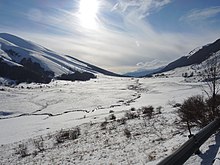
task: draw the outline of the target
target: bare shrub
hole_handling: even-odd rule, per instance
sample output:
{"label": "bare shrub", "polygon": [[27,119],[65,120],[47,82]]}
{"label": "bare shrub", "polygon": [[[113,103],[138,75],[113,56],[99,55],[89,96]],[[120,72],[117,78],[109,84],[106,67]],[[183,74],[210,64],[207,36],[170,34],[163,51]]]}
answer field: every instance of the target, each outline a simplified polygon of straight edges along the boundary
{"label": "bare shrub", "polygon": [[109,139],[105,139],[107,140],[104,140],[104,145],[107,146],[109,145]]}
{"label": "bare shrub", "polygon": [[40,152],[41,152],[45,150],[44,145],[44,141],[42,136],[38,139],[33,140],[34,147],[35,146],[38,150]]}
{"label": "bare shrub", "polygon": [[38,151],[34,150],[32,154],[34,157],[38,154]]}
{"label": "bare shrub", "polygon": [[148,155],[148,160],[151,161],[155,160],[156,158],[156,152],[154,151],[152,152]]}
{"label": "bare shrub", "polygon": [[108,122],[106,121],[105,121],[100,124],[101,130],[105,130],[107,126]]}
{"label": "bare shrub", "polygon": [[132,137],[131,136],[131,131],[126,128],[124,130],[124,135],[128,138]]}
{"label": "bare shrub", "polygon": [[68,131],[61,130],[61,131],[56,134],[55,139],[57,144],[62,143],[66,140],[64,139],[68,139],[69,134]]}
{"label": "bare shrub", "polygon": [[205,92],[209,99],[210,100],[209,105],[211,108],[211,109],[213,116],[219,116],[219,109],[217,109],[217,95],[219,94],[220,90],[220,80],[219,82],[220,74],[220,53],[218,52],[214,53],[213,53],[211,57],[202,64],[202,71],[201,75],[203,79],[204,82],[206,82],[208,88],[203,88],[204,93]]}
{"label": "bare shrub", "polygon": [[146,106],[148,107],[145,106],[141,108],[143,114],[146,115],[150,120],[152,118],[154,110],[154,107],[152,106]]}
{"label": "bare shrub", "polygon": [[[215,98],[215,100],[213,100],[213,97],[207,99],[206,101],[207,105],[212,111],[212,116],[215,117],[220,117],[220,95],[216,95]],[[215,102],[215,103],[214,107],[215,105],[214,110],[213,112],[213,102]]]}
{"label": "bare shrub", "polygon": [[178,113],[180,117],[182,122],[187,122],[191,123],[200,127],[203,127],[209,123],[212,117],[210,109],[207,105],[205,100],[204,100],[203,96],[199,95],[194,96],[190,97],[189,98],[185,100],[179,109]]}
{"label": "bare shrub", "polygon": [[117,125],[115,123],[111,123],[110,127],[109,125],[109,130],[116,130],[117,129]]}
{"label": "bare shrub", "polygon": [[173,108],[176,108],[181,107],[181,104],[179,103],[175,103],[173,106]]}
{"label": "bare shrub", "polygon": [[76,128],[69,130],[62,130],[58,133],[57,134],[55,137],[56,142],[57,144],[62,143],[66,140],[74,140],[78,138],[80,134],[80,128],[76,127],[78,128]]}
{"label": "bare shrub", "polygon": [[135,111],[137,110],[133,107],[132,106],[131,111]]}
{"label": "bare shrub", "polygon": [[123,117],[117,120],[117,122],[121,125],[126,124],[127,118]]}
{"label": "bare shrub", "polygon": [[69,138],[70,140],[74,140],[78,138],[81,133],[80,132],[80,128],[78,127],[72,130],[69,130]]}
{"label": "bare shrub", "polygon": [[22,158],[28,156],[28,154],[27,145],[23,143],[21,144],[19,144],[17,149],[16,147],[16,154],[19,154]]}
{"label": "bare shrub", "polygon": [[110,114],[109,116],[109,120],[116,120],[116,116],[114,114]]}
{"label": "bare shrub", "polygon": [[133,112],[129,111],[125,113],[125,117],[128,119],[133,119],[141,117],[138,115],[140,114],[138,114],[135,112]]}
{"label": "bare shrub", "polygon": [[5,89],[3,88],[1,88],[0,91],[5,91]]}
{"label": "bare shrub", "polygon": [[161,111],[163,107],[162,106],[158,106],[156,109],[156,113],[159,114],[163,113]]}
{"label": "bare shrub", "polygon": [[110,110],[109,113],[114,113],[114,111],[112,110]]}

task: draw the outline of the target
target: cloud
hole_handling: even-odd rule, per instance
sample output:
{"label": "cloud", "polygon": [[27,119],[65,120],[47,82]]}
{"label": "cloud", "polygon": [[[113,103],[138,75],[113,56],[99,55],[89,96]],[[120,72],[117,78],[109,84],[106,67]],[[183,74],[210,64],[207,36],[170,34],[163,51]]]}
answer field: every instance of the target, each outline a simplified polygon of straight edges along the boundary
{"label": "cloud", "polygon": [[156,59],[148,62],[143,63],[145,62],[140,62],[136,64],[139,69],[140,70],[151,69],[155,69],[166,65],[168,63],[164,61],[161,61]]}
{"label": "cloud", "polygon": [[160,9],[164,6],[172,2],[170,1],[172,0],[118,0],[118,4],[117,2],[112,9],[114,12],[114,10],[118,10],[125,13],[134,12],[139,15],[139,18],[142,18],[148,15],[152,12]]}
{"label": "cloud", "polygon": [[[58,7],[50,8],[50,11],[41,10],[41,14],[34,9],[35,16],[30,18],[30,11],[26,12],[22,10],[24,16],[32,23],[35,23],[42,28],[37,31],[26,31],[17,29],[17,34],[58,52],[71,55],[77,58],[96,65],[119,73],[126,72],[137,69],[137,64],[142,67],[148,68],[156,66],[162,65],[188,53],[188,52],[196,47],[207,43],[207,41],[212,41],[216,36],[216,32],[206,33],[206,36],[198,34],[198,35],[162,32],[158,33],[150,24],[147,19],[149,15],[160,10],[173,1],[169,0],[117,0],[114,2],[107,0],[100,0],[101,6],[100,11],[97,15],[97,20],[98,29],[93,29],[85,28],[80,25],[77,8],[78,3],[75,3],[73,9],[71,10],[62,9]],[[14,33],[15,33],[15,30],[10,30]]]}
{"label": "cloud", "polygon": [[41,11],[37,9],[31,8],[28,12],[28,18],[31,20],[36,21],[40,21],[42,17],[42,15]]}
{"label": "cloud", "polygon": [[180,18],[180,21],[190,22],[195,21],[200,21],[209,19],[214,17],[218,14],[220,13],[220,6],[215,6],[217,7],[211,7],[203,9],[194,9],[189,12],[185,15]]}

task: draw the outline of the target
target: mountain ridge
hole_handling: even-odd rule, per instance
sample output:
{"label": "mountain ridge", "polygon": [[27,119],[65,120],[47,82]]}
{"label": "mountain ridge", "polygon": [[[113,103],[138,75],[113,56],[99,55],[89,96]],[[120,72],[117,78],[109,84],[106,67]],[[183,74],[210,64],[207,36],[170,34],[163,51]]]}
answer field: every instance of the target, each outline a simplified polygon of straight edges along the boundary
{"label": "mountain ridge", "polygon": [[[95,78],[97,74],[102,74],[110,76],[121,76],[117,74],[106,70],[96,66],[82,61],[75,58],[71,56],[57,53],[31,41],[28,41],[24,39],[14,35],[6,33],[0,33],[0,77],[3,77],[24,82],[35,82],[48,83],[52,78],[62,79],[62,77],[69,78],[69,80],[84,80],[84,76],[86,81],[91,78]],[[35,79],[33,76],[29,76],[32,74],[39,78]],[[25,73],[22,75],[22,71]],[[87,74],[81,74],[85,72]],[[76,74],[74,77],[74,72]]]}
{"label": "mountain ridge", "polygon": [[206,60],[214,54],[212,53],[215,53],[220,50],[220,39],[218,39],[212,43],[206,45],[201,48],[193,54],[190,54],[186,56],[183,56],[174,61],[170,63],[157,73],[160,73],[172,70],[176,68],[181,67],[188,66],[194,64],[199,64],[204,61]]}
{"label": "mountain ridge", "polygon": [[169,63],[165,66],[159,67],[153,69],[139,70],[131,72],[129,72],[123,75],[125,75],[135,77],[150,77],[154,74],[156,74],[169,71],[178,68],[192,65],[197,64],[199,64],[211,57],[212,55],[220,50],[220,39],[218,39],[213,42],[200,47],[197,47],[189,52],[187,55],[179,57],[179,58]]}

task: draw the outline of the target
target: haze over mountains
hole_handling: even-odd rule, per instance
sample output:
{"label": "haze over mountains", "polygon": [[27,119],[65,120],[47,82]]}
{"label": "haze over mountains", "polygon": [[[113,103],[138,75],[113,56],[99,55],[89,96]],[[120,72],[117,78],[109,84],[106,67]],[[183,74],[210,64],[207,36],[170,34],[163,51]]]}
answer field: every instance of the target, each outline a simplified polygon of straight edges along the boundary
{"label": "haze over mountains", "polygon": [[[4,33],[0,33],[0,77],[4,77],[10,79],[15,80],[19,83],[20,82],[32,82],[49,83],[52,79],[73,80],[80,80],[84,81],[96,77],[96,74],[100,73],[105,75],[114,76],[120,76],[120,75],[103,69],[77,59],[72,56],[68,55],[64,55],[57,53],[37,44],[32,42],[10,34]],[[181,57],[165,66],[158,68],[147,70],[145,69],[127,73],[125,76],[143,77],[153,75],[151,74],[160,73],[172,70],[179,67],[188,66],[194,64],[199,64],[207,59],[214,53],[220,50],[220,38],[214,42],[201,47],[199,47],[193,50],[187,55]]]}
{"label": "haze over mountains", "polygon": [[128,76],[141,77],[150,76],[153,74],[160,73],[172,70],[177,68],[191,65],[195,64],[199,64],[206,60],[215,53],[219,51],[220,49],[220,39],[219,39],[214,42],[203,46],[202,47],[198,47],[193,50],[188,53],[190,54],[181,57],[165,66],[158,68],[147,70],[140,70],[132,72],[131,72],[124,74]]}
{"label": "haze over mountains", "polygon": [[46,83],[50,82],[54,78],[58,79],[71,80],[88,80],[91,78],[96,78],[95,74],[100,73],[105,75],[114,76],[120,76],[116,74],[95,66],[79,60],[69,55],[65,55],[59,54],[44,47],[16,36],[10,34],[4,33],[0,33],[0,76],[21,82],[37,82]]}

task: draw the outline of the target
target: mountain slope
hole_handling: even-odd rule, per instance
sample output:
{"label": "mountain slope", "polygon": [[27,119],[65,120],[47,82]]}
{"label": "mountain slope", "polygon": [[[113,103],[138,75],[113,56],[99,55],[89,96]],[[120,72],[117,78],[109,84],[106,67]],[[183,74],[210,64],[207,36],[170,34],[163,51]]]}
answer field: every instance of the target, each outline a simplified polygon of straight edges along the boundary
{"label": "mountain slope", "polygon": [[[191,51],[188,56],[183,56],[167,65],[165,68],[160,71],[160,72],[164,72],[167,71],[172,70],[178,67],[188,66],[194,64],[199,64],[207,59],[214,53],[215,53],[220,50],[220,39],[219,39],[214,42],[210,44],[204,46],[197,51]],[[191,52],[196,52],[192,54]]]}
{"label": "mountain slope", "polygon": [[[4,33],[0,33],[0,77],[4,77],[21,81],[21,82],[25,81],[32,82],[45,82],[45,83],[49,82],[52,78],[56,78],[60,79],[69,77],[70,80],[84,80],[84,76],[86,75],[85,80],[96,77],[93,75],[99,73],[112,76],[120,76],[116,74],[84,62],[77,59],[71,56],[59,54],[44,47],[34,43],[30,41],[27,41],[21,38],[10,34]],[[88,73],[86,74],[79,75],[82,73]],[[75,73],[78,76],[74,76]]]}

